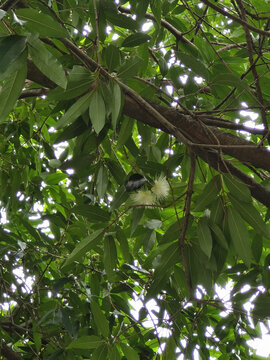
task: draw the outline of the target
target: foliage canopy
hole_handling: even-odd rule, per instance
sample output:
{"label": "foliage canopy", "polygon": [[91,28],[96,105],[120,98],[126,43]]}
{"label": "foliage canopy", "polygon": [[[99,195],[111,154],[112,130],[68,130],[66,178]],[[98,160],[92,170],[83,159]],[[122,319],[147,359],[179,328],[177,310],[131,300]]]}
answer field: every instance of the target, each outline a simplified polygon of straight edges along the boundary
{"label": "foliage canopy", "polygon": [[[7,359],[108,359],[112,360],[183,359],[257,359],[246,341],[260,336],[260,323],[267,325],[270,314],[270,176],[269,128],[270,88],[269,1],[149,0],[114,1],[110,0],[32,0],[28,1],[8,0],[0,6],[0,195],[2,220],[0,230],[1,272],[0,308],[1,357]],[[125,183],[131,174],[143,175],[147,181],[141,189],[131,194],[126,191]],[[225,301],[218,290],[226,287],[230,299]],[[136,311],[131,311],[136,299]]]}

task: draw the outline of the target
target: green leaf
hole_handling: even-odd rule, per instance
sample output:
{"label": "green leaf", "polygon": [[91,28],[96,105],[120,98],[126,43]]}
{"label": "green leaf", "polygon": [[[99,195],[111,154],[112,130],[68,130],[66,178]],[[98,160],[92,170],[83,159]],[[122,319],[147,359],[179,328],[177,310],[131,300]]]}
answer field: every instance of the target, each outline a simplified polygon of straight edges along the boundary
{"label": "green leaf", "polygon": [[62,65],[57,58],[52,55],[52,54],[46,47],[39,39],[29,39],[30,46],[29,47],[29,53],[34,63],[40,71],[56,84],[65,89],[67,85],[67,79]]}
{"label": "green leaf", "polygon": [[121,55],[120,50],[115,46],[116,45],[110,44],[106,47],[105,52],[105,59],[109,72],[115,71],[118,67],[120,65],[121,59]]}
{"label": "green leaf", "polygon": [[123,122],[122,120],[120,131],[118,137],[118,141],[117,146],[119,150],[126,142],[131,135],[133,130],[134,122],[134,120],[126,117],[124,117]]}
{"label": "green leaf", "polygon": [[104,314],[100,308],[100,306],[93,300],[92,299],[90,305],[94,320],[95,323],[99,333],[103,336],[106,337],[108,337],[109,333],[109,327],[108,322]]}
{"label": "green leaf", "polygon": [[227,207],[228,217],[228,222],[230,234],[232,242],[237,254],[245,263],[248,267],[250,265],[252,258],[251,245],[249,239],[249,235],[245,225],[241,217],[235,209],[231,207]]}
{"label": "green leaf", "polygon": [[0,77],[1,79],[1,75],[5,73],[5,72],[8,68],[20,55],[24,50],[26,45],[26,37],[22,36],[14,35],[10,35],[12,36],[8,36],[2,37],[0,39],[0,52],[1,56],[0,61]]}
{"label": "green leaf", "polygon": [[270,232],[266,224],[263,220],[260,214],[256,208],[254,207],[252,203],[243,203],[237,200],[235,197],[229,196],[231,202],[234,207],[245,221],[249,224],[250,224],[252,228],[260,234],[267,238],[268,239],[270,239]]}
{"label": "green leaf", "polygon": [[100,360],[107,359],[108,348],[107,344],[102,344],[102,345],[95,349],[95,350],[92,355],[91,359],[96,360]]}
{"label": "green leaf", "polygon": [[115,241],[113,237],[111,236],[106,236],[104,240],[104,265],[106,273],[108,278],[110,282],[114,281],[115,275],[114,270],[117,264],[117,254],[116,250]]}
{"label": "green leaf", "polygon": [[139,208],[134,208],[132,211],[131,219],[130,230],[130,237],[134,233],[142,217],[144,212],[144,208],[142,207],[137,207]]}
{"label": "green leaf", "polygon": [[97,91],[95,91],[92,96],[90,100],[89,110],[89,114],[93,127],[97,134],[101,133],[100,132],[103,128],[105,124],[106,117],[106,113],[105,104],[102,95]]}
{"label": "green leaf", "polygon": [[136,33],[131,35],[124,39],[124,40],[122,43],[122,47],[134,47],[146,42],[150,40],[151,38],[150,36],[145,33],[139,32]]}
{"label": "green leaf", "polygon": [[255,306],[253,310],[253,316],[265,320],[265,319],[270,317],[270,297],[269,293],[262,293],[255,299],[254,304]]}
{"label": "green leaf", "polygon": [[216,224],[211,224],[210,227],[211,229],[214,233],[219,244],[226,250],[228,250],[229,249],[228,244],[224,235],[222,231],[218,225]]}
{"label": "green leaf", "polygon": [[99,346],[105,342],[99,337],[94,335],[89,335],[91,336],[82,336],[77,339],[73,340],[67,347],[67,349],[75,349],[88,350],[97,348]]}
{"label": "green leaf", "polygon": [[26,52],[24,52],[14,63],[13,61],[12,67],[16,68],[13,73],[4,80],[4,84],[0,88],[0,123],[4,121],[9,114],[16,102],[20,95],[24,85],[26,77],[27,72],[26,59]]}
{"label": "green leaf", "polygon": [[195,211],[201,211],[206,209],[210,204],[216,200],[219,192],[219,179],[216,175],[216,177],[213,177],[211,181],[206,185],[203,191],[197,198],[195,203],[195,207],[192,209]]}
{"label": "green leaf", "polygon": [[64,263],[62,267],[63,270],[65,268],[69,265],[75,261],[80,260],[85,253],[92,249],[99,241],[102,237],[103,231],[103,229],[99,229],[94,232],[90,235],[83,239],[73,250]]}
{"label": "green leaf", "polygon": [[48,15],[31,8],[21,9],[16,10],[17,17],[21,20],[26,21],[25,28],[31,32],[36,32],[42,37],[54,37],[58,38],[63,37],[67,37],[68,35],[67,31],[63,28],[57,20]]}
{"label": "green leaf", "polygon": [[103,198],[107,188],[108,184],[108,177],[106,169],[103,165],[101,165],[98,172],[97,177],[96,185],[97,189],[98,196],[101,198]]}
{"label": "green leaf", "polygon": [[108,11],[107,13],[106,11],[106,19],[114,25],[121,27],[125,29],[136,30],[139,26],[136,21],[131,18],[124,15]]}
{"label": "green leaf", "polygon": [[139,360],[139,356],[137,352],[131,347],[126,344],[122,343],[120,343],[120,345],[124,354],[127,359],[128,360]]}
{"label": "green leaf", "polygon": [[122,93],[119,85],[115,82],[114,82],[112,86],[112,96],[111,106],[112,116],[112,125],[114,130],[116,129],[117,121],[119,117],[121,108],[122,106]]}
{"label": "green leaf", "polygon": [[126,190],[124,186],[121,186],[116,193],[114,198],[111,204],[111,210],[113,211],[119,208],[122,203],[123,203],[128,199],[129,195]]}
{"label": "green leaf", "polygon": [[118,74],[119,78],[126,79],[131,77],[137,75],[144,60],[139,57],[135,56],[133,57],[132,57],[123,64],[119,69],[119,70]]}
{"label": "green leaf", "polygon": [[192,69],[195,74],[200,76],[204,78],[204,79],[208,79],[210,74],[209,71],[201,61],[194,57],[190,54],[186,54],[182,52],[177,51],[176,54],[177,58],[187,67]]}
{"label": "green leaf", "polygon": [[74,103],[66,112],[63,116],[57,123],[55,127],[57,129],[59,129],[72,123],[81,115],[86,111],[89,106],[90,100],[92,95],[91,93],[87,93]]}
{"label": "green leaf", "polygon": [[63,173],[57,172],[59,173],[55,173],[47,175],[44,181],[45,181],[46,184],[51,185],[59,184],[61,181],[69,177],[68,176],[68,175]]}
{"label": "green leaf", "polygon": [[88,70],[81,66],[75,65],[71,71],[68,77],[68,83],[66,89],[61,88],[63,87],[58,87],[50,91],[47,98],[55,101],[62,100],[69,100],[81,95],[88,90],[93,82],[93,76]]}
{"label": "green leaf", "polygon": [[150,288],[148,291],[149,295],[155,294],[155,293],[160,291],[161,284],[164,280],[164,278],[168,276],[168,273],[175,264],[180,261],[181,256],[180,255],[180,250],[178,244],[178,242],[175,242],[172,244],[162,253],[161,258],[155,270],[154,274],[153,283],[152,283]]}
{"label": "green leaf", "polygon": [[239,180],[235,178],[230,175],[224,174],[223,177],[226,185],[231,194],[239,201],[247,203],[251,203],[252,200],[249,188],[245,185]]}
{"label": "green leaf", "polygon": [[84,205],[78,205],[73,207],[72,210],[73,213],[83,216],[87,218],[89,222],[105,222],[109,221],[110,217],[110,213],[104,210],[97,206],[93,205],[86,205],[82,204]]}
{"label": "green leaf", "polygon": [[206,255],[208,258],[209,259],[210,259],[212,250],[212,238],[210,228],[209,230],[207,219],[203,218],[199,220],[197,230],[198,237],[200,246],[202,250]]}
{"label": "green leaf", "polygon": [[162,3],[161,0],[150,0],[150,6],[152,11],[159,26],[160,26],[161,22],[161,7]]}

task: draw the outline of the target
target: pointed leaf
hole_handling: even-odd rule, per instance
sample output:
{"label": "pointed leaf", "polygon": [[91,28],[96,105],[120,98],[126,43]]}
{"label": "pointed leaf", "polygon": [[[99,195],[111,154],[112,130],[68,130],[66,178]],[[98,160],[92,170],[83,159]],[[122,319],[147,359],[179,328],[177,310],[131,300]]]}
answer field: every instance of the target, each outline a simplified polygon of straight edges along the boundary
{"label": "pointed leaf", "polygon": [[216,200],[219,192],[219,180],[217,176],[216,176],[206,185],[203,191],[197,198],[195,204],[194,211],[201,211],[206,209],[210,204]]}
{"label": "pointed leaf", "polygon": [[242,183],[241,182],[241,181],[235,178],[230,175],[224,174],[223,177],[226,185],[231,194],[239,201],[242,201],[246,203],[251,203],[252,200],[250,191],[248,187]]}
{"label": "pointed leaf", "polygon": [[92,94],[91,93],[87,93],[74,103],[66,112],[63,116],[57,123],[55,127],[57,129],[59,129],[72,123],[81,115],[86,111],[89,106],[90,99]]}
{"label": "pointed leaf", "polygon": [[111,108],[112,114],[112,125],[114,130],[116,129],[117,121],[119,117],[122,103],[122,93],[119,85],[115,82],[114,81],[112,88],[113,95],[112,100]]}
{"label": "pointed leaf", "polygon": [[118,67],[120,63],[121,59],[120,55],[121,55],[120,51],[115,45],[109,44],[105,50],[105,57],[106,63],[110,72],[116,70]]}
{"label": "pointed leaf", "polygon": [[103,198],[108,185],[108,177],[106,168],[102,165],[99,169],[97,177],[96,185],[97,189],[98,196],[101,198]]}
{"label": "pointed leaf", "polygon": [[235,197],[229,196],[230,200],[231,200],[232,204],[235,208],[241,215],[242,218],[249,224],[254,228],[254,230],[268,239],[270,239],[270,233],[267,226],[266,225],[257,209],[254,207],[252,203],[245,203],[238,201]]}
{"label": "pointed leaf", "polygon": [[108,322],[105,316],[100,307],[96,302],[92,300],[90,304],[92,313],[93,315],[94,321],[99,332],[102,336],[107,337],[108,337],[109,333],[109,329]]}
{"label": "pointed leaf", "polygon": [[67,347],[67,349],[80,349],[85,350],[94,349],[96,348],[103,343],[103,341],[100,337],[93,335],[89,336],[85,336],[79,337],[79,338],[72,341]]}
{"label": "pointed leaf", "polygon": [[103,229],[99,229],[88,236],[81,241],[73,250],[64,263],[62,267],[63,268],[67,267],[67,266],[75,261],[80,260],[83,255],[97,244],[99,240],[101,240],[103,232]]}
{"label": "pointed leaf", "polygon": [[28,8],[20,9],[16,10],[16,14],[19,19],[25,21],[24,27],[31,32],[35,32],[39,33],[40,37],[67,37],[68,33],[60,24],[57,20],[52,17],[37,10]]}
{"label": "pointed leaf", "polygon": [[209,259],[210,259],[212,250],[212,239],[211,232],[208,226],[207,219],[203,218],[198,222],[198,225],[197,232],[200,246],[202,250],[206,255],[208,258]]}
{"label": "pointed leaf", "polygon": [[177,58],[187,67],[192,69],[194,72],[196,74],[204,78],[204,79],[208,79],[210,74],[209,71],[201,61],[194,57],[190,54],[186,54],[182,52],[177,51],[176,54]]}
{"label": "pointed leaf", "polygon": [[24,85],[26,77],[27,72],[26,57],[26,52],[24,52],[12,65],[15,69],[9,77],[4,80],[4,84],[0,88],[0,123],[4,121],[9,114],[16,102],[20,95]]}
{"label": "pointed leaf", "polygon": [[102,95],[97,91],[95,91],[92,96],[90,100],[89,110],[89,114],[93,127],[97,134],[102,130],[105,124],[106,117],[106,113],[105,104]]}
{"label": "pointed leaf", "polygon": [[28,41],[30,44],[29,49],[29,53],[34,63],[40,71],[55,83],[65,89],[67,84],[67,79],[62,65],[57,58],[53,56],[53,55],[39,39],[32,39]]}
{"label": "pointed leaf", "polygon": [[131,18],[124,15],[113,12],[108,12],[110,11],[106,12],[106,19],[112,23],[114,25],[121,27],[125,29],[136,30],[139,26],[136,21]]}
{"label": "pointed leaf", "polygon": [[116,250],[115,241],[113,237],[111,236],[106,236],[104,240],[104,265],[107,276],[110,282],[114,280],[114,270],[116,266],[117,262],[117,254]]}
{"label": "pointed leaf", "polygon": [[145,33],[139,32],[136,33],[131,35],[124,39],[123,44],[122,42],[122,47],[134,47],[146,42],[150,40],[151,38],[150,36]]}
{"label": "pointed leaf", "polygon": [[27,38],[23,36],[13,35],[9,36],[8,36],[0,38],[0,55],[1,53],[0,62],[0,75],[4,73],[11,64],[18,58],[25,48]]}
{"label": "pointed leaf", "polygon": [[139,71],[144,60],[139,57],[135,56],[125,62],[120,68],[118,74],[119,77],[123,79],[129,78],[138,74]]}
{"label": "pointed leaf", "polygon": [[73,207],[72,210],[73,213],[83,216],[87,218],[89,222],[107,222],[110,218],[110,214],[109,212],[104,210],[97,206],[92,205],[88,205],[82,204],[83,205],[78,205]]}
{"label": "pointed leaf", "polygon": [[124,354],[127,359],[128,360],[138,360],[140,359],[138,353],[131,347],[126,344],[122,343],[120,343],[120,345]]}
{"label": "pointed leaf", "polygon": [[249,235],[245,225],[241,217],[235,209],[231,207],[228,207],[228,222],[230,234],[233,244],[234,247],[239,257],[244,261],[247,266],[249,266],[252,259],[251,245],[249,239]]}

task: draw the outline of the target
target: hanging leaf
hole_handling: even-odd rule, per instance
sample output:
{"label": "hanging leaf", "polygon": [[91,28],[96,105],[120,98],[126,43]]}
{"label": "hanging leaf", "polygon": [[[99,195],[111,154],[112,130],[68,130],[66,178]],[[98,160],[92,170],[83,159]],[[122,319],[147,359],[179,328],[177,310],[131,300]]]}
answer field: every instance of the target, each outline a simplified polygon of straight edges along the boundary
{"label": "hanging leaf", "polygon": [[239,258],[243,259],[246,265],[249,267],[252,259],[251,245],[249,239],[249,235],[245,225],[242,219],[236,210],[232,207],[228,207],[228,222],[230,234],[232,241],[234,247]]}
{"label": "hanging leaf", "polygon": [[111,44],[105,49],[105,57],[106,63],[108,67],[109,72],[115,71],[118,67],[120,64],[121,59],[121,55],[120,51],[115,45]]}
{"label": "hanging leaf", "polygon": [[117,254],[116,250],[115,241],[113,237],[109,235],[105,237],[104,242],[104,265],[107,277],[108,277],[109,281],[114,281],[115,275],[114,270],[117,264]]}
{"label": "hanging leaf", "polygon": [[101,198],[103,198],[108,185],[108,177],[107,173],[106,168],[102,165],[99,169],[97,177],[97,179],[96,183],[98,196]]}
{"label": "hanging leaf", "polygon": [[130,346],[126,345],[128,344],[120,343],[121,348],[124,354],[127,359],[128,360],[139,360],[139,356],[135,350]]}
{"label": "hanging leaf", "polygon": [[207,219],[203,218],[198,222],[198,225],[197,232],[200,246],[202,250],[206,255],[210,260],[212,249],[212,238],[210,228],[209,230]]}
{"label": "hanging leaf", "polygon": [[186,66],[194,71],[195,74],[200,76],[204,78],[204,79],[208,79],[210,75],[209,71],[201,61],[194,57],[190,54],[186,54],[182,52],[177,51],[176,54],[177,58]]}
{"label": "hanging leaf", "polygon": [[52,55],[52,54],[46,47],[39,39],[29,39],[30,46],[29,47],[29,53],[34,63],[40,71],[55,83],[65,89],[67,85],[67,79],[62,65],[57,58]]}
{"label": "hanging leaf", "polygon": [[59,129],[72,123],[80,116],[86,111],[89,106],[90,100],[92,95],[91,93],[87,93],[74,103],[66,112],[63,116],[57,123],[55,126],[56,129]]}
{"label": "hanging leaf", "polygon": [[224,174],[223,177],[226,185],[231,194],[239,201],[247,203],[251,203],[252,201],[251,194],[249,188],[245,185],[239,180],[235,178],[230,175]]}
{"label": "hanging leaf", "polygon": [[5,72],[8,68],[20,55],[24,50],[26,45],[26,37],[22,36],[14,35],[10,35],[12,36],[5,36],[0,38],[0,55],[1,53],[0,62],[0,81],[1,79],[1,75],[5,73]]}
{"label": "hanging leaf", "polygon": [[92,96],[90,100],[89,110],[89,114],[93,127],[97,134],[101,133],[100,132],[103,128],[105,124],[106,117],[106,113],[105,104],[102,95],[97,91],[95,91]]}
{"label": "hanging leaf", "polygon": [[112,121],[112,125],[114,130],[116,129],[117,121],[119,117],[121,108],[122,106],[122,93],[119,85],[115,82],[114,82],[112,86],[112,90],[113,96],[111,102]]}
{"label": "hanging leaf", "polygon": [[16,102],[20,95],[23,88],[26,77],[27,72],[26,59],[26,52],[24,52],[12,65],[14,72],[4,80],[4,84],[0,88],[0,123],[3,122],[12,110]]}
{"label": "hanging leaf", "polygon": [[94,321],[99,333],[103,336],[106,337],[108,337],[109,331],[109,327],[108,322],[106,318],[99,305],[93,300],[92,299],[90,305],[94,320]]}

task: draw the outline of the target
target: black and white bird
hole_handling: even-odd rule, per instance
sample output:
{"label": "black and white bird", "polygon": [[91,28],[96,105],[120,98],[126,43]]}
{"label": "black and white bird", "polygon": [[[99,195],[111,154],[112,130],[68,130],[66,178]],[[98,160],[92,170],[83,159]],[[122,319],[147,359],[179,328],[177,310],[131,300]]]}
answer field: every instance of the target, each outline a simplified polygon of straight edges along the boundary
{"label": "black and white bird", "polygon": [[129,192],[137,190],[143,186],[147,181],[147,179],[143,176],[139,174],[132,174],[129,178],[125,183],[125,187],[127,192]]}

